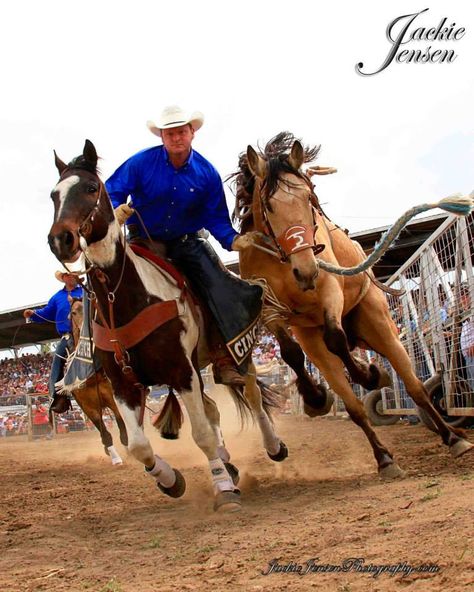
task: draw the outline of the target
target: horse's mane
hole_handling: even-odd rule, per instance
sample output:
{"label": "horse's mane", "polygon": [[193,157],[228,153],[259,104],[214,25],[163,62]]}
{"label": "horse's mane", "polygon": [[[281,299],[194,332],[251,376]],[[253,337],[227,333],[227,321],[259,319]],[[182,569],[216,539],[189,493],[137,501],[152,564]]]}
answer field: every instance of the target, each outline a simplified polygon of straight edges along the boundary
{"label": "horse's mane", "polygon": [[[266,143],[263,151],[259,146],[257,152],[268,163],[268,174],[265,180],[265,197],[267,201],[267,207],[272,208],[267,200],[276,192],[281,173],[290,173],[307,181],[307,177],[301,172],[296,170],[289,164],[288,159],[291,149],[296,139],[292,133],[285,131],[278,134]],[[253,222],[252,209],[253,193],[255,185],[255,178],[249,166],[246,151],[239,155],[238,170],[229,176],[226,180],[231,180],[235,187],[236,204],[231,219],[238,224],[242,232],[247,231]],[[299,140],[303,146],[304,154],[304,163],[313,162],[319,156],[320,145],[312,146],[306,146]]]}

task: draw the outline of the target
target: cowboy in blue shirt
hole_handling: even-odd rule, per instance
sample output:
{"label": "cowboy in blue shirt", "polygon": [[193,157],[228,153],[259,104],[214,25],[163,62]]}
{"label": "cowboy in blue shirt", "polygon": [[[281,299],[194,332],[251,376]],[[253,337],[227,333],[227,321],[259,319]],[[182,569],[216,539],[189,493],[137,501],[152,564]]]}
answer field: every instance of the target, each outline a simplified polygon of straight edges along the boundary
{"label": "cowboy in blue shirt", "polygon": [[63,413],[70,408],[70,402],[67,396],[56,392],[55,383],[61,379],[64,373],[64,367],[68,352],[72,351],[74,345],[71,333],[71,322],[69,317],[72,298],[82,299],[83,292],[82,287],[78,285],[77,276],[66,272],[56,271],[55,278],[65,283],[64,287],[52,296],[45,307],[35,310],[27,309],[22,313],[25,318],[37,323],[51,322],[56,324],[56,329],[61,338],[54,353],[49,380],[49,391],[52,401],[50,409],[57,413]]}
{"label": "cowboy in blue shirt", "polygon": [[[209,341],[216,382],[227,384],[243,384],[242,374],[248,361],[256,331],[256,325],[261,308],[262,289],[230,274],[221,263],[217,255],[200,231],[205,227],[226,250],[241,250],[251,245],[249,237],[239,235],[231,225],[221,178],[213,165],[191,147],[195,132],[202,126],[204,119],[202,113],[196,112],[189,116],[177,106],[165,108],[158,123],[147,122],[149,130],[162,139],[163,144],[139,152],[123,163],[106,182],[106,187],[121,225],[127,220],[129,240],[146,243],[148,238],[165,245],[166,254],[188,279],[194,292],[209,309],[214,321],[210,323]],[[126,202],[130,195],[133,209]]]}

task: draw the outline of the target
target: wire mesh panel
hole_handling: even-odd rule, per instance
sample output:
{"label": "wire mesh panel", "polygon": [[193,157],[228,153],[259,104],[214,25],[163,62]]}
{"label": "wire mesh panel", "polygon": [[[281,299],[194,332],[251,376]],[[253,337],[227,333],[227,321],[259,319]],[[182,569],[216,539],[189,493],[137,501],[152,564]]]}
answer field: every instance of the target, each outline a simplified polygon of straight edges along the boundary
{"label": "wire mesh panel", "polygon": [[[439,383],[434,379],[427,384],[442,389],[440,404],[447,415],[474,415],[474,333],[473,310],[474,292],[473,269],[473,214],[466,218],[450,217],[399,270],[387,283],[392,287],[405,289],[405,294],[400,297],[388,296],[388,302],[402,342],[409,354],[418,377],[424,382],[433,377],[439,377]],[[383,396],[384,411],[388,413],[402,413],[415,407],[403,383],[390,367],[393,380],[393,389],[384,389]]]}

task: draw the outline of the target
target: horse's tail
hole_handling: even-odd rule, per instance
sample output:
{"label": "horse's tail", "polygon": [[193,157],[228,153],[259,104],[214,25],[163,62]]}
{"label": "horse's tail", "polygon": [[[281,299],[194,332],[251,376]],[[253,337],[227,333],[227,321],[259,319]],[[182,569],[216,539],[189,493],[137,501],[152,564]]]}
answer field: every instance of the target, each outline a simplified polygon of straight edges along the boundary
{"label": "horse's tail", "polygon": [[226,385],[232,397],[237,410],[240,422],[240,427],[244,428],[250,418],[252,418],[251,408],[244,394],[244,386],[236,386]]}
{"label": "horse's tail", "polygon": [[162,409],[157,418],[152,421],[152,425],[159,431],[162,438],[167,439],[179,439],[179,432],[182,426],[184,418],[181,407],[176,395],[172,389],[170,389]]}
{"label": "horse's tail", "polygon": [[277,391],[268,386],[263,382],[259,379],[257,379],[257,384],[260,389],[262,397],[262,404],[265,411],[270,420],[273,424],[271,413],[272,409],[277,409],[281,407],[282,399],[281,394]]}

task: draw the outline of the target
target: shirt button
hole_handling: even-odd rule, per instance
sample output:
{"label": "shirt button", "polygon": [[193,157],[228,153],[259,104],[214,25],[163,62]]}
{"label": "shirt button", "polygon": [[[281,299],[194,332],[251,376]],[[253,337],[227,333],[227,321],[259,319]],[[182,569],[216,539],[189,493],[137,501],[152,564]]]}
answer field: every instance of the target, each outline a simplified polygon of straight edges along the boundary
{"label": "shirt button", "polygon": [[176,187],[173,187],[174,190],[176,190]]}
{"label": "shirt button", "polygon": [[171,205],[174,205],[174,202],[172,200]]}
{"label": "shirt button", "polygon": [[170,219],[171,217],[169,214],[167,218]]}
{"label": "shirt button", "polygon": [[166,234],[168,231],[168,229],[165,229]]}

